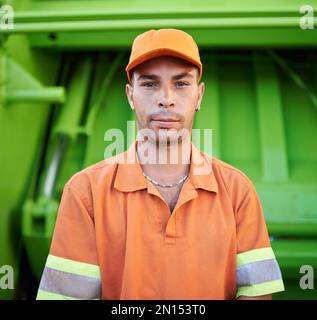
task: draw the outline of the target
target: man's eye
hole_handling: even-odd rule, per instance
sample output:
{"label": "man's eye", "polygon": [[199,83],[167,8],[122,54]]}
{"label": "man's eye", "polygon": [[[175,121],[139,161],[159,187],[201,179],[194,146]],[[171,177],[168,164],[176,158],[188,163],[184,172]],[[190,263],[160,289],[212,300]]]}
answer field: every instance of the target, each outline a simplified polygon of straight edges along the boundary
{"label": "man's eye", "polygon": [[157,83],[155,82],[144,82],[146,83],[142,83],[141,86],[150,87],[156,87],[157,85]]}
{"label": "man's eye", "polygon": [[179,82],[176,82],[176,86],[179,87],[184,87],[189,85],[189,83],[181,81],[177,81]]}

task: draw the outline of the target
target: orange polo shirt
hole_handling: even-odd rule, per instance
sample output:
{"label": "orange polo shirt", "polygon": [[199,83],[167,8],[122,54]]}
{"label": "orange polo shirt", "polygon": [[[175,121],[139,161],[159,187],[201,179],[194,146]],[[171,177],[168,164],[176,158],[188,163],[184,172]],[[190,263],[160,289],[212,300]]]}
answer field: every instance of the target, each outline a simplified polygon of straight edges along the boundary
{"label": "orange polo shirt", "polygon": [[[127,163],[127,159],[137,159],[136,139],[126,152],[93,165],[77,173],[66,183],[60,205],[51,247],[39,288],[37,299],[218,299],[234,299],[241,295],[251,296],[262,295],[284,290],[280,269],[271,248],[261,205],[254,187],[249,179],[239,170],[220,160],[202,153],[192,144],[191,163],[188,177],[184,183],[176,205],[172,213],[164,199],[155,186],[144,177],[139,163]],[[197,174],[194,163],[202,165],[209,170],[202,170],[202,174]]]}

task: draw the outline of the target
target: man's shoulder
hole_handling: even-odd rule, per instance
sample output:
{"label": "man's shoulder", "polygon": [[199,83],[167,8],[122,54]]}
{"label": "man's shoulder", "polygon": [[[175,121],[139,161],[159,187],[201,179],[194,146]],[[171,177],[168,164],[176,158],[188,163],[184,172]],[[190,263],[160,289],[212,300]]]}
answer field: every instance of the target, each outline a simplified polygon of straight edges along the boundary
{"label": "man's shoulder", "polygon": [[225,194],[230,200],[232,204],[232,208],[236,212],[245,199],[249,199],[248,201],[256,199],[255,201],[257,201],[258,196],[255,188],[253,183],[246,173],[230,164],[217,158],[212,157],[212,163],[213,173],[216,179],[218,184],[218,188],[222,194]]}
{"label": "man's shoulder", "polygon": [[73,174],[70,178],[65,184],[71,187],[75,188],[79,191],[86,193],[93,185],[97,187],[100,183],[108,181],[112,179],[117,169],[117,165],[122,162],[125,156],[126,151],[119,154],[97,162]]}
{"label": "man's shoulder", "polygon": [[206,155],[211,162],[212,163],[212,167],[213,173],[215,176],[217,180],[221,180],[226,186],[234,187],[235,188],[240,187],[248,189],[249,188],[253,186],[253,184],[251,180],[247,175],[246,173],[232,165],[214,156],[212,156]]}

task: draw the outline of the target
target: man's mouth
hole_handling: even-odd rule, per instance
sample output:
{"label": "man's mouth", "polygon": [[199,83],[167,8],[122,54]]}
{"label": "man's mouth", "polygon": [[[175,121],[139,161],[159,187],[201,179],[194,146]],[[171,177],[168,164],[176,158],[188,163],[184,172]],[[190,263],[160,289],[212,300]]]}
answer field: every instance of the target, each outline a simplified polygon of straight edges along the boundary
{"label": "man's mouth", "polygon": [[177,122],[178,124],[179,120],[172,118],[154,118],[156,119],[152,119],[152,120],[156,126],[163,128],[168,128],[173,127]]}
{"label": "man's mouth", "polygon": [[169,122],[178,122],[178,120],[173,118],[157,118],[152,120],[154,121]]}

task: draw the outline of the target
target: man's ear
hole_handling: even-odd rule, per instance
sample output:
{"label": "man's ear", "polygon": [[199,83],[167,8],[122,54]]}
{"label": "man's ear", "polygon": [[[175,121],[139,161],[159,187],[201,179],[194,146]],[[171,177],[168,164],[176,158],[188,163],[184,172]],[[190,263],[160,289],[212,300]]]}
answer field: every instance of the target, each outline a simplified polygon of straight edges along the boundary
{"label": "man's ear", "polygon": [[125,88],[125,92],[130,106],[132,110],[134,110],[133,97],[133,89],[131,84],[126,84]]}
{"label": "man's ear", "polygon": [[195,110],[195,111],[199,111],[200,110],[200,106],[203,98],[205,87],[205,86],[204,82],[201,82],[198,86],[198,97],[197,106]]}

